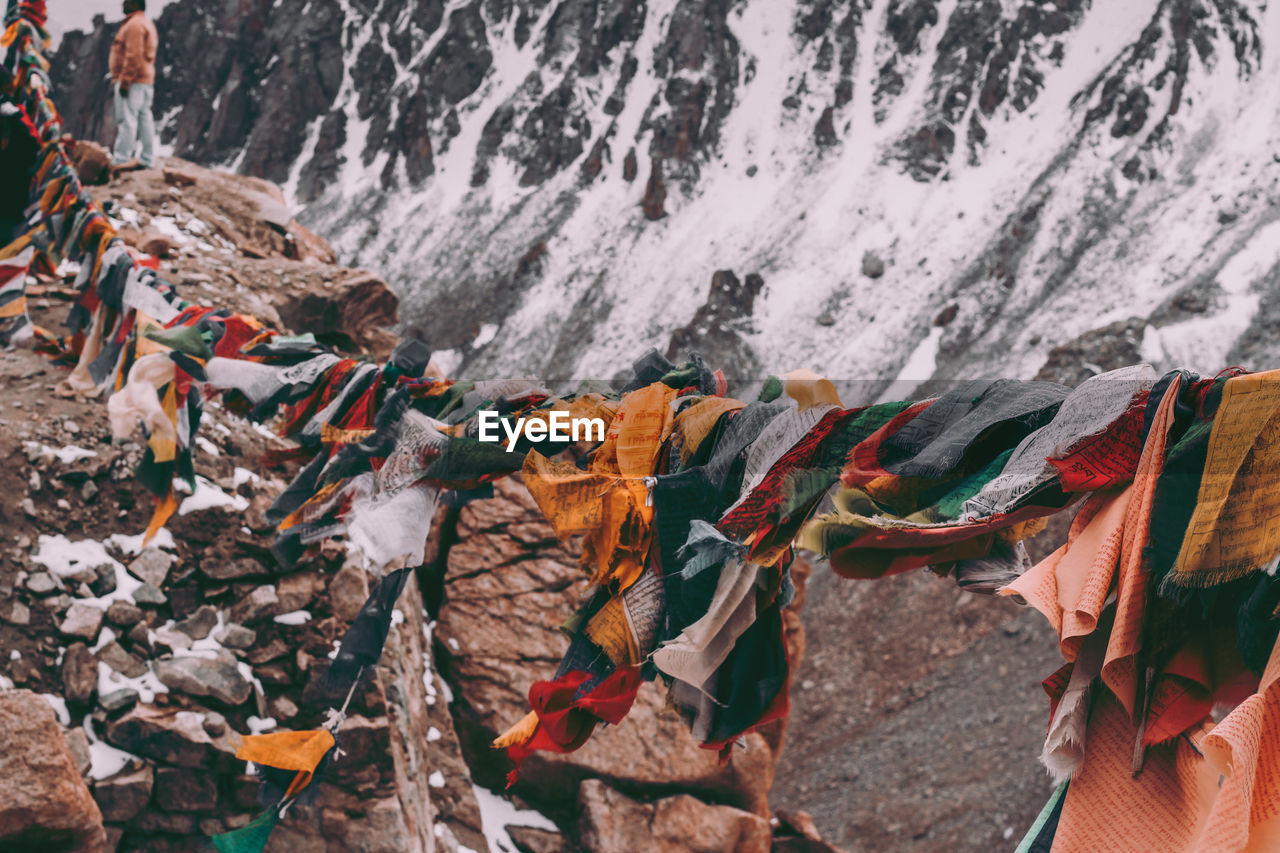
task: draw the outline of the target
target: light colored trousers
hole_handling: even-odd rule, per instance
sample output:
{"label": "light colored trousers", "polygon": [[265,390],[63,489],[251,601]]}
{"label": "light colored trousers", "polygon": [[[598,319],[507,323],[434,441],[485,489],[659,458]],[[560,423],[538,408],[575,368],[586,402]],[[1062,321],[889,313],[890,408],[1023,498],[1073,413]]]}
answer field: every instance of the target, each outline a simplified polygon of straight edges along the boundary
{"label": "light colored trousers", "polygon": [[151,168],[154,164],[155,132],[152,111],[154,85],[132,83],[126,95],[121,95],[117,84],[114,88],[114,113],[117,129],[112,155],[113,162],[119,164],[132,158],[136,142],[141,144],[140,161],[144,167]]}

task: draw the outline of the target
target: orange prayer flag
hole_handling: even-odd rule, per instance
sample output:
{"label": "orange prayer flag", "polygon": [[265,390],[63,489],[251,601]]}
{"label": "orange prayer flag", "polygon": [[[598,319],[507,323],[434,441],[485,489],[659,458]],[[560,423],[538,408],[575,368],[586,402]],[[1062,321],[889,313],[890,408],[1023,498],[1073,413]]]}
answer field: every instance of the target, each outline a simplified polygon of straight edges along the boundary
{"label": "orange prayer flag", "polygon": [[335,744],[333,736],[327,729],[302,731],[286,731],[267,734],[245,736],[236,753],[236,758],[279,769],[312,772],[322,759]]}
{"label": "orange prayer flag", "polygon": [[163,498],[158,501],[144,536],[143,542],[144,546],[150,542],[176,510],[178,503],[171,487],[170,490]]}

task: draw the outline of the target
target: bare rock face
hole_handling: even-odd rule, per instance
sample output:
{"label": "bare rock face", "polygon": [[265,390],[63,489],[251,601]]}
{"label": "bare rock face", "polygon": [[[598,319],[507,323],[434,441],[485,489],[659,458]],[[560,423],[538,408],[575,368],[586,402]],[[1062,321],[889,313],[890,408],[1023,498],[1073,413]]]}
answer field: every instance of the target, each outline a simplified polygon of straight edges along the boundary
{"label": "bare rock face", "polygon": [[578,800],[581,811],[579,830],[581,845],[594,853],[622,853],[634,850],[641,838],[646,849],[655,853],[765,853],[771,849],[771,832],[769,821],[759,815],[726,806],[708,805],[689,795],[679,795],[645,803],[630,798],[597,780],[586,780],[580,787]]}
{"label": "bare rock face", "polygon": [[744,342],[743,333],[751,322],[755,301],[764,287],[764,280],[759,274],[749,273],[740,280],[732,270],[718,270],[713,274],[707,298],[686,325],[673,331],[666,353],[667,358],[677,363],[684,361],[691,352],[699,352],[711,364],[721,368],[729,379],[748,382],[762,378],[760,361],[750,345]]}
{"label": "bare rock face", "polygon": [[[585,579],[577,564],[576,544],[560,543],[522,484],[514,479],[497,482],[494,499],[471,502],[459,512],[456,542],[448,552],[444,599],[437,628],[437,650],[442,657],[441,670],[455,687],[454,716],[476,781],[499,789],[508,766],[505,757],[487,746],[494,736],[528,712],[527,692],[534,681],[552,678],[568,641],[558,627],[579,602]],[[661,685],[643,685],[633,710],[621,726],[601,728],[582,749],[568,754],[538,753],[525,760],[515,790],[528,801],[551,811],[570,810],[582,779],[598,778],[636,795],[683,790],[765,815],[780,736],[747,735],[745,749],[736,749],[730,761],[722,765],[715,752],[701,749],[676,716],[664,712],[665,694]]]}
{"label": "bare rock face", "polygon": [[27,850],[98,851],[105,849],[106,838],[101,813],[79,773],[51,707],[38,694],[23,690],[0,693],[0,728],[9,744],[21,744],[21,749],[0,750],[0,849]]}
{"label": "bare rock face", "polygon": [[1047,707],[1040,681],[1060,665],[1055,636],[1039,614],[1008,601],[972,594],[926,573],[909,573],[872,582],[847,581],[819,566],[808,585],[808,600],[802,616],[809,626],[805,661],[794,671],[788,743],[778,767],[770,797],[772,805],[815,815],[825,841],[854,850],[913,850],[934,853],[964,849],[1004,849],[1029,826],[1050,792],[1049,780],[1036,760],[1042,744]]}
{"label": "bare rock face", "polygon": [[333,278],[328,289],[318,292],[302,287],[291,289],[279,302],[277,308],[281,319],[289,328],[310,330],[320,338],[329,340],[348,349],[370,341],[379,329],[396,325],[398,300],[381,277],[363,270],[351,270]]}

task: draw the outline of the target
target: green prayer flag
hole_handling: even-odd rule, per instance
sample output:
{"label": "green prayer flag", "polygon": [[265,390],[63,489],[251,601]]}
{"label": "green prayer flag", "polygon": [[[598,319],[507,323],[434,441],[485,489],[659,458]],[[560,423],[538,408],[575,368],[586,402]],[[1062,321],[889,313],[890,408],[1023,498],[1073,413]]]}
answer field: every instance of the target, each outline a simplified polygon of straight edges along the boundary
{"label": "green prayer flag", "polygon": [[256,818],[248,824],[238,829],[210,837],[212,842],[219,853],[261,853],[267,842],[279,818],[277,809],[273,807]]}

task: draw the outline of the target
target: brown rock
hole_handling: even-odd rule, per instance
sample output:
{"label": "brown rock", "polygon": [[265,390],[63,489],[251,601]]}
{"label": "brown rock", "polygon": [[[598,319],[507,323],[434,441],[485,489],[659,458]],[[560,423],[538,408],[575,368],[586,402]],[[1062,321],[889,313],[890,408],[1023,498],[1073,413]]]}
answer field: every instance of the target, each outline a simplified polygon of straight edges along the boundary
{"label": "brown rock", "polygon": [[506,831],[520,853],[570,853],[574,849],[566,838],[560,833],[538,828],[531,827],[509,826]]}
{"label": "brown rock", "polygon": [[771,842],[770,822],[758,815],[725,806],[708,805],[687,794],[664,798],[652,803],[642,803],[629,798],[597,780],[586,780],[580,787],[578,801],[581,810],[578,827],[581,845],[594,853],[623,853],[635,850],[637,842],[642,838],[646,850],[656,853],[769,853]]}
{"label": "brown rock", "polygon": [[0,603],[0,619],[13,625],[24,626],[30,624],[30,610],[26,605],[16,599],[12,599],[8,601]]}
{"label": "brown rock", "polygon": [[211,773],[185,768],[169,768],[161,767],[156,772],[156,801],[161,808],[169,812],[197,812],[213,810],[217,805],[218,791],[216,778]]}
{"label": "brown rock", "polygon": [[357,347],[371,343],[370,333],[377,328],[394,326],[398,321],[399,300],[382,278],[367,270],[345,271],[345,278],[325,282],[323,287],[308,287],[281,293],[275,305],[281,319],[289,328],[309,330],[322,339],[347,348]]}
{"label": "brown rock", "polygon": [[141,813],[150,801],[155,781],[155,772],[150,765],[145,764],[139,768],[125,771],[95,783],[93,795],[99,806],[105,821],[117,823],[128,822]]}
{"label": "brown rock", "polygon": [[269,618],[280,612],[275,586],[265,585],[256,587],[246,596],[234,604],[228,612],[228,621],[247,626],[251,625]]}
{"label": "brown rock", "polygon": [[113,601],[106,611],[106,618],[108,622],[119,627],[126,628],[134,625],[141,621],[143,614],[140,608],[123,601]]}
{"label": "brown rock", "polygon": [[96,689],[98,680],[97,659],[84,643],[75,643],[66,648],[61,669],[64,696],[69,702],[83,704],[90,702]]}
{"label": "brown rock", "polygon": [[641,205],[645,217],[651,221],[655,221],[665,216],[664,204],[667,193],[663,179],[661,158],[651,158],[651,172],[647,182]]}
{"label": "brown rock", "polygon": [[0,739],[6,746],[0,749],[0,850],[33,850],[102,851],[106,840],[101,814],[78,770],[51,707],[35,693],[19,690],[0,694]]}
{"label": "brown rock", "polygon": [[840,849],[826,842],[822,839],[812,818],[807,812],[801,811],[792,812],[780,809],[776,813],[773,828],[773,840],[771,853],[843,853]]}
{"label": "brown rock", "polygon": [[367,572],[354,562],[348,562],[342,566],[330,582],[327,590],[331,611],[336,619],[347,624],[356,616],[368,597],[369,591]]}
{"label": "brown rock", "polygon": [[234,580],[246,577],[269,575],[269,571],[257,561],[248,558],[233,560],[223,560],[213,559],[202,562],[201,570],[208,578],[219,581]]}
{"label": "brown rock", "polygon": [[158,258],[170,258],[175,256],[177,251],[177,244],[170,237],[148,229],[144,229],[138,246],[143,252]]}
{"label": "brown rock", "polygon": [[814,137],[816,144],[820,147],[828,147],[836,144],[838,140],[834,125],[834,107],[827,106],[824,110],[815,126]]}
{"label": "brown rock", "polygon": [[[180,813],[168,813],[155,810],[148,810],[135,820],[132,827],[144,833],[162,833],[170,835],[185,836],[194,835],[198,827],[198,819],[195,815]],[[178,849],[190,849],[190,839],[180,839]],[[155,846],[148,846],[147,850],[157,850]],[[174,849],[161,847],[160,850]]]}
{"label": "brown rock", "polygon": [[287,644],[280,638],[274,638],[264,645],[251,649],[246,657],[250,663],[256,666],[282,657],[290,651]]}
{"label": "brown rock", "polygon": [[277,594],[280,613],[288,613],[306,608],[325,588],[325,578],[319,571],[304,571],[285,576],[277,583]]}
{"label": "brown rock", "polygon": [[185,187],[195,186],[199,179],[199,174],[195,169],[185,168],[181,165],[171,164],[163,167],[163,175],[165,182],[172,186]]}
{"label": "brown rock", "polygon": [[111,158],[106,148],[95,142],[87,140],[74,140],[68,151],[80,181],[87,185],[104,185],[110,180]]}
{"label": "brown rock", "polygon": [[235,748],[229,733],[216,738],[209,735],[204,726],[205,714],[173,708],[159,708],[143,705],[136,708],[107,726],[106,739],[109,743],[135,755],[153,759],[159,762],[183,767],[220,769],[242,771],[243,765],[234,758]]}

